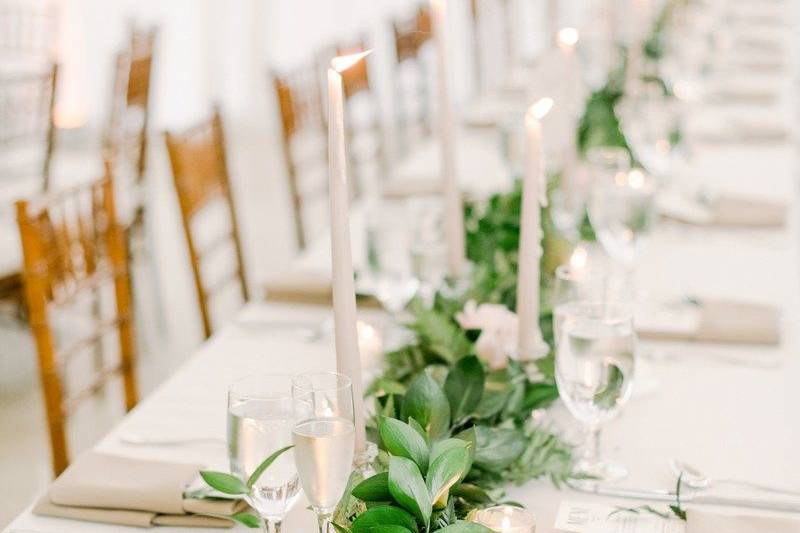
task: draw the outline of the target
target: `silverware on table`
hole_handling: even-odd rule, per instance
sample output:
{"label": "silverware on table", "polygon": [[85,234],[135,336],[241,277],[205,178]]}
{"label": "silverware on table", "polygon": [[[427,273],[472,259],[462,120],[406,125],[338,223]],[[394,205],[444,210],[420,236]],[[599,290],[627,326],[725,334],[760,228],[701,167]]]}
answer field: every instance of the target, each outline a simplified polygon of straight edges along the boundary
{"label": "silverware on table", "polygon": [[212,437],[167,437],[134,432],[130,432],[121,435],[118,440],[125,444],[139,446],[176,446],[196,444],[226,444],[225,439]]}
{"label": "silverware on table", "polygon": [[[738,497],[722,496],[702,493],[697,491],[687,492],[681,491],[681,502],[699,505],[710,505],[765,510],[800,513],[800,498],[795,501]],[[677,499],[675,492],[661,489],[624,488],[605,485],[600,483],[584,486],[568,483],[570,487],[578,491],[597,495],[620,498],[664,502],[674,503]]]}
{"label": "silverware on table", "polygon": [[683,484],[695,490],[705,490],[715,485],[733,485],[782,495],[800,497],[800,492],[784,489],[744,480],[730,479],[712,479],[705,475],[696,468],[683,461],[672,459],[669,462],[670,469],[677,479],[679,476]]}

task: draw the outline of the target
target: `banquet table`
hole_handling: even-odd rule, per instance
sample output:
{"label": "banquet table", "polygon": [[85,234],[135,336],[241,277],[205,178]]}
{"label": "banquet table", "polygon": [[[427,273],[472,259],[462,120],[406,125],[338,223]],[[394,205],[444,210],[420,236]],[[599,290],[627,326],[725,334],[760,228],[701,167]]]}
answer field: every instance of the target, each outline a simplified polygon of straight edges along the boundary
{"label": "banquet table", "polygon": [[[800,491],[800,462],[795,455],[800,438],[800,385],[800,360],[797,323],[800,316],[800,262],[798,257],[797,152],[794,142],[701,145],[694,148],[692,171],[717,190],[782,200],[790,210],[785,228],[768,230],[728,229],[665,224],[656,231],[639,265],[637,283],[650,293],[667,296],[694,295],[710,298],[725,298],[772,304],[782,308],[781,343],[777,346],[751,346],[680,342],[642,342],[634,393],[620,417],[603,430],[604,453],[627,466],[631,474],[620,487],[673,489],[675,480],[668,468],[668,459],[679,458],[716,478],[735,477]],[[333,341],[329,336],[310,341],[295,330],[258,326],[272,322],[321,322],[331,317],[330,308],[276,303],[251,303],[226,327],[219,331],[180,369],[134,409],[94,448],[98,451],[132,457],[202,463],[225,469],[226,387],[235,379],[255,373],[291,373],[335,368]],[[630,507],[640,502],[584,494],[570,489],[556,489],[547,479],[540,479],[507,490],[507,497],[525,505],[537,516],[537,533],[551,533],[557,511],[562,501],[596,501]],[[769,106],[745,104],[703,107],[691,119],[716,121],[721,114],[742,116],[773,112],[790,128],[796,128],[796,80],[788,71],[768,81],[781,92],[779,100]],[[34,516],[29,508],[22,512],[4,531],[21,533],[124,532],[130,528]],[[130,445],[123,442],[125,435],[142,433],[167,437],[204,437],[219,441],[173,446]],[[315,531],[315,519],[301,500],[286,519],[283,530],[288,533]],[[553,423],[570,431],[575,428],[562,405],[556,403],[549,416]],[[323,247],[304,262],[324,266],[327,259]],[[163,527],[160,531],[177,533],[186,529]],[[374,311],[364,311],[364,318],[372,320]]]}

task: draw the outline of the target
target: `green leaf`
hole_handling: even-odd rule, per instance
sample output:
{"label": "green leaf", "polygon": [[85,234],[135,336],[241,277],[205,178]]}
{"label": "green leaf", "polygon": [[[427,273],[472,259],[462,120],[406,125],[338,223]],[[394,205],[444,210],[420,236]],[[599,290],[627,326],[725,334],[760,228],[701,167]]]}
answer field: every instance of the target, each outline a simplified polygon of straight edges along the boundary
{"label": "green leaf", "polygon": [[525,438],[518,430],[509,428],[501,428],[482,426],[475,427],[477,443],[474,462],[475,465],[490,472],[499,473],[521,455],[525,448]]}
{"label": "green leaf", "polygon": [[493,501],[490,495],[486,491],[475,485],[466,483],[462,483],[451,488],[451,494],[473,503],[478,504],[486,504]]}
{"label": "green leaf", "polygon": [[200,471],[200,475],[207,484],[216,490],[225,494],[238,495],[249,494],[249,487],[241,480],[237,477],[227,473],[212,471]]}
{"label": "green leaf", "polygon": [[439,530],[437,533],[494,533],[494,531],[478,523],[461,521]]}
{"label": "green leaf", "polygon": [[375,527],[393,525],[400,526],[413,532],[417,532],[417,527],[416,522],[413,516],[402,508],[386,505],[382,505],[369,508],[354,520],[352,526],[352,533],[371,533]]}
{"label": "green leaf", "polygon": [[365,502],[387,502],[393,500],[388,487],[388,472],[382,472],[364,480],[360,483],[352,490],[351,494]]}
{"label": "green leaf", "polygon": [[450,426],[450,406],[445,394],[439,385],[427,373],[422,372],[411,383],[404,398],[401,409],[402,419],[407,420],[412,417],[423,426],[431,440],[436,440],[448,433]]}
{"label": "green leaf", "polygon": [[454,438],[445,439],[436,442],[432,448],[430,459],[431,463],[435,462],[441,455],[453,449],[466,449],[468,456],[468,461],[465,470],[459,480],[460,481],[465,478],[471,467],[475,452],[476,444],[474,429],[471,428],[462,432]]}
{"label": "green leaf", "polygon": [[384,418],[380,421],[379,428],[381,439],[387,451],[393,455],[407,458],[413,460],[423,473],[427,471],[429,458],[429,451],[427,443],[421,435],[409,425],[399,420],[392,418]]}
{"label": "green leaf", "polygon": [[370,533],[412,533],[409,529],[399,525],[378,525],[370,528]]}
{"label": "green leaf", "polygon": [[404,508],[412,513],[427,529],[430,523],[432,508],[431,497],[417,465],[408,458],[392,456],[389,463],[389,490],[395,500]]}
{"label": "green leaf", "polygon": [[424,438],[427,444],[428,442],[428,436],[425,429],[412,417],[409,417],[408,422],[409,426],[410,426],[416,431]]}
{"label": "green leaf", "polygon": [[261,528],[262,524],[262,519],[254,515],[244,512],[240,512],[242,513],[237,513],[226,518],[229,518],[244,525],[249,528]]}
{"label": "green leaf", "polygon": [[485,374],[482,364],[476,356],[468,356],[460,359],[448,374],[444,385],[444,389],[450,404],[452,420],[459,420],[472,413],[479,404],[484,390]]}
{"label": "green leaf", "polygon": [[276,451],[263,461],[252,473],[247,482],[247,487],[252,487],[258,480],[266,469],[281,455],[295,446],[290,445]]}
{"label": "green leaf", "polygon": [[[450,488],[465,476],[470,466],[470,457],[466,442],[460,441],[464,443],[459,447],[453,447],[445,451],[432,460],[426,479],[428,489],[435,508],[445,508]],[[457,441],[459,439],[448,439]]]}
{"label": "green leaf", "polygon": [[351,530],[334,522],[331,522],[331,526],[335,529],[337,533],[351,533]]}

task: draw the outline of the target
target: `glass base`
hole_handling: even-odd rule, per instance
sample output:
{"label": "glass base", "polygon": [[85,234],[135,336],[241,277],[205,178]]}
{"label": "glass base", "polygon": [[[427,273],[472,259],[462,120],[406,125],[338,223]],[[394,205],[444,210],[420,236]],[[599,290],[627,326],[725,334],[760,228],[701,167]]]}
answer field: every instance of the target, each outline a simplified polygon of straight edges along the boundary
{"label": "glass base", "polygon": [[593,461],[581,460],[575,466],[575,478],[569,483],[576,488],[586,490],[590,490],[600,483],[612,483],[620,481],[628,476],[628,471],[626,467],[618,463],[606,461]]}

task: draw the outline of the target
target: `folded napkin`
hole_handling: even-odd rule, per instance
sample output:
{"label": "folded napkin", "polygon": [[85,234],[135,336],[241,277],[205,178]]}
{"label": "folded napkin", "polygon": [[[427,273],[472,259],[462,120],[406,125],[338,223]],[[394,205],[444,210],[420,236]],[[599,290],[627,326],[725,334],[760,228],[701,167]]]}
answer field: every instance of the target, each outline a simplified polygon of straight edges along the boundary
{"label": "folded napkin", "polygon": [[418,196],[433,196],[442,194],[442,184],[440,180],[434,180],[422,178],[416,178],[414,179],[390,179],[383,185],[382,194],[384,198],[398,200]]}
{"label": "folded napkin", "polygon": [[707,144],[746,143],[750,144],[763,143],[780,143],[789,140],[789,132],[784,122],[779,121],[732,120],[726,123],[695,130],[690,133],[692,140]]}
{"label": "folded napkin", "polygon": [[780,311],[772,306],[724,300],[704,300],[698,302],[681,304],[670,306],[665,305],[645,312],[637,312],[636,329],[640,337],[645,339],[751,344],[777,344],[780,340]]}
{"label": "folded napkin", "polygon": [[800,529],[800,521],[786,518],[755,516],[739,516],[725,515],[693,509],[688,509],[687,514],[686,533],[797,533]]}
{"label": "folded napkin", "polygon": [[[332,306],[332,282],[329,274],[315,272],[287,271],[271,277],[266,280],[265,284],[266,300],[276,302],[321,305]],[[377,308],[381,306],[372,295],[359,293],[357,296],[359,305],[364,307]]]}
{"label": "folded napkin", "polygon": [[706,202],[678,193],[665,193],[658,198],[658,206],[662,215],[668,218],[689,224],[708,226],[751,228],[776,228],[785,226],[787,208],[784,203],[773,201],[726,194],[719,195]]}
{"label": "folded napkin", "polygon": [[197,475],[200,465],[142,460],[91,452],[84,455],[69,467],[51,486],[44,497],[37,502],[33,509],[34,514],[79,520],[138,527],[149,527],[159,525],[194,527],[232,527],[233,521],[206,515],[228,515],[245,510],[246,504],[241,500],[215,499],[184,499],[184,491]]}
{"label": "folded napkin", "polygon": [[777,101],[777,93],[772,89],[761,84],[752,84],[730,80],[720,84],[717,88],[710,89],[706,95],[705,101],[710,104],[744,104],[763,105],[772,104]]}

